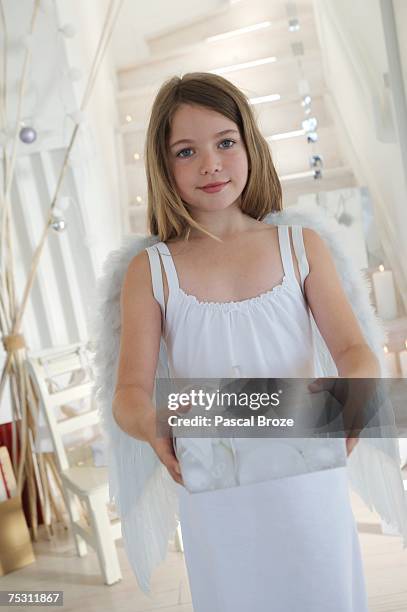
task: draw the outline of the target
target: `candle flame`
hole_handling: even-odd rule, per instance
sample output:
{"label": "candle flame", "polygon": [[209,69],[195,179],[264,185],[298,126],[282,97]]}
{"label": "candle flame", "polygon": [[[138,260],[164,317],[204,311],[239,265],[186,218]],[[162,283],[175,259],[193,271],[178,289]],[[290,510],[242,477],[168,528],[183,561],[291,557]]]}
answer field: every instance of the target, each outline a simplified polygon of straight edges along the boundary
{"label": "candle flame", "polygon": [[379,271],[382,272],[384,271],[384,267],[381,263],[379,266]]}
{"label": "candle flame", "polygon": [[384,345],[384,353],[387,354],[389,352],[388,349],[387,345]]}

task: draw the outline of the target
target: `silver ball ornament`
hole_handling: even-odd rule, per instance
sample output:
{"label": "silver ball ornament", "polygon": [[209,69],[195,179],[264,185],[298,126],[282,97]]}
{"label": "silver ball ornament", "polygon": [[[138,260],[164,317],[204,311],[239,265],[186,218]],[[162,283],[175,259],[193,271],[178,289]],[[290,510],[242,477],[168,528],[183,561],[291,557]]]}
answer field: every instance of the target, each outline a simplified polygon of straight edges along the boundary
{"label": "silver ball ornament", "polygon": [[23,127],[22,127],[19,133],[19,137],[22,142],[26,144],[32,144],[37,138],[37,133],[35,129],[31,127],[27,126]]}
{"label": "silver ball ornament", "polygon": [[307,133],[316,131],[318,126],[318,122],[316,117],[310,117],[302,121],[302,127]]}
{"label": "silver ball ornament", "polygon": [[307,134],[307,140],[308,144],[317,142],[318,140],[318,136],[317,132],[311,132]]}
{"label": "silver ball ornament", "polygon": [[310,167],[313,168],[321,168],[323,165],[323,160],[322,156],[318,154],[315,154],[310,157]]}
{"label": "silver ball ornament", "polygon": [[353,217],[349,214],[346,212],[342,212],[340,216],[338,218],[338,223],[343,225],[347,227],[351,226],[353,223]]}
{"label": "silver ball ornament", "polygon": [[51,225],[52,229],[57,232],[62,232],[66,230],[67,224],[64,218],[55,216],[52,218]]}
{"label": "silver ball ornament", "polygon": [[304,107],[306,107],[311,105],[312,100],[311,96],[307,94],[303,98],[301,104]]}

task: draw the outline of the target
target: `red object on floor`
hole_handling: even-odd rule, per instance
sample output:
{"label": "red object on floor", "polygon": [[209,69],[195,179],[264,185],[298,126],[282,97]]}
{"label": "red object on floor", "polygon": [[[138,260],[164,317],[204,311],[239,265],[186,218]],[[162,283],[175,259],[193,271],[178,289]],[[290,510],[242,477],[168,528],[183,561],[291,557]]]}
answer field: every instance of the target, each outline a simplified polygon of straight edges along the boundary
{"label": "red object on floor", "polygon": [[[0,446],[6,446],[8,450],[11,459],[13,462],[12,447],[12,422],[0,424]],[[30,514],[29,509],[29,505],[28,488],[26,482],[23,487],[22,496],[22,504],[24,513],[28,526],[31,527]],[[43,519],[39,502],[38,495],[38,489],[37,491],[37,509],[38,525],[43,524]],[[19,453],[18,440],[17,441],[17,458],[19,457]],[[14,472],[16,467],[13,464]],[[14,475],[17,477],[17,474]]]}
{"label": "red object on floor", "polygon": [[11,449],[12,445],[12,424],[13,423],[10,422],[0,425],[0,446],[6,446],[8,449],[11,459],[12,459]]}

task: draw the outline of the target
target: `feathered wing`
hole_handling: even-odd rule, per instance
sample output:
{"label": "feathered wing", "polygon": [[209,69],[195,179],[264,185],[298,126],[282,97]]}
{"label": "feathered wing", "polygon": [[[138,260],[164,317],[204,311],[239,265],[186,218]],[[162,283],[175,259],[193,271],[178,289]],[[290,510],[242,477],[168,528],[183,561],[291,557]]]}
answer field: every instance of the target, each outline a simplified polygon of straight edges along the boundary
{"label": "feathered wing", "polygon": [[[149,444],[129,436],[115,422],[112,412],[112,404],[117,374],[121,327],[120,294],[125,274],[130,261],[136,254],[158,241],[155,237],[130,236],[126,238],[121,248],[110,253],[103,266],[103,272],[98,281],[96,295],[96,307],[89,323],[91,337],[95,352],[94,359],[96,386],[96,397],[107,436],[110,498],[114,500],[121,520],[123,537],[126,552],[141,589],[147,594],[150,589],[151,571],[165,558],[169,539],[176,529],[178,512],[175,484]],[[161,339],[156,377],[168,378],[168,363],[165,346]]]}
{"label": "feathered wing", "polygon": [[[378,411],[375,416],[375,429],[369,429],[368,434],[377,433],[377,437],[361,437],[348,459],[348,474],[350,485],[360,496],[369,508],[376,511],[383,519],[394,526],[403,538],[403,546],[407,547],[407,507],[402,476],[400,468],[400,457],[394,415],[390,399],[383,397]],[[328,246],[333,257],[338,274],[366,341],[380,362],[382,374],[386,373],[383,348],[386,338],[382,323],[375,313],[369,297],[371,288],[369,280],[355,266],[344,250],[338,234],[339,224],[335,221],[331,220],[316,206],[305,210],[295,206],[278,213],[272,213],[265,218],[266,222],[274,224],[297,225],[315,230],[324,240]],[[310,310],[316,364],[317,376],[329,377],[338,375],[337,368]]]}
{"label": "feathered wing", "polygon": [[[110,253],[105,262],[97,287],[97,305],[88,322],[95,350],[96,394],[108,439],[110,496],[115,501],[122,523],[124,543],[128,557],[141,589],[148,594],[152,571],[165,558],[169,539],[176,529],[179,514],[176,485],[149,445],[126,434],[118,426],[112,416],[112,402],[116,381],[120,340],[120,292],[129,262],[135,255],[158,241],[158,237],[127,236],[120,249]],[[396,526],[407,544],[407,512],[401,475],[399,453],[396,438],[384,437],[361,439],[348,460],[348,472],[351,485],[370,508],[375,510],[388,522]],[[367,342],[377,356],[384,370],[382,346],[385,338],[383,329],[369,301],[369,284],[346,255],[335,231],[337,224],[329,221],[324,213],[316,207],[307,211],[296,206],[267,216],[264,221],[272,224],[299,225],[313,229],[325,240],[331,251],[342,283]],[[310,312],[316,358],[320,376],[337,376],[337,368]],[[156,378],[169,378],[168,360],[164,343],[161,339]]]}

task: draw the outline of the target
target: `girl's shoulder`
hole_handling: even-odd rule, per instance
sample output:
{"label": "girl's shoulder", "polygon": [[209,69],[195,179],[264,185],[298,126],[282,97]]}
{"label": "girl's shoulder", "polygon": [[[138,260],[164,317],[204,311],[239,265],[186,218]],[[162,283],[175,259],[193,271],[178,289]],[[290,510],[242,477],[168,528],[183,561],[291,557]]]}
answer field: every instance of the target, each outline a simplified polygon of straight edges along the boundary
{"label": "girl's shoulder", "polygon": [[[203,239],[171,239],[163,242],[167,247],[172,255],[176,256],[176,255],[194,251],[199,252],[207,248],[211,249],[215,246],[212,238],[208,237]],[[253,220],[253,225],[249,226],[244,233],[248,239],[253,238],[254,241],[261,236],[268,234],[272,237],[277,236],[278,226],[267,223]],[[225,245],[226,247],[230,240],[225,240]]]}
{"label": "girl's shoulder", "polygon": [[150,268],[148,255],[146,249],[144,249],[133,256],[129,262],[123,280],[123,286],[129,285],[139,290],[148,289],[150,282]]}

